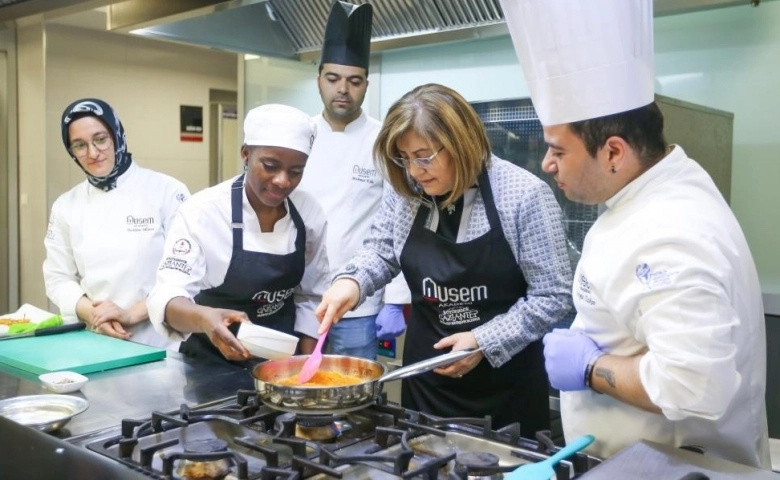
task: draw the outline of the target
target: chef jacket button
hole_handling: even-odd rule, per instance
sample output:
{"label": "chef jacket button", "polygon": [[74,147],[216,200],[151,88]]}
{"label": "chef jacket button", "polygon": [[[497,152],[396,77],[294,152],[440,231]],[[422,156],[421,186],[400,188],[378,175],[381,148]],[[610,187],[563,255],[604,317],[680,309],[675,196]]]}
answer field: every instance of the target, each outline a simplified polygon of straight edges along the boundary
{"label": "chef jacket button", "polygon": [[352,263],[347,263],[344,268],[345,272],[350,273],[354,273],[358,270],[357,269],[356,265]]}

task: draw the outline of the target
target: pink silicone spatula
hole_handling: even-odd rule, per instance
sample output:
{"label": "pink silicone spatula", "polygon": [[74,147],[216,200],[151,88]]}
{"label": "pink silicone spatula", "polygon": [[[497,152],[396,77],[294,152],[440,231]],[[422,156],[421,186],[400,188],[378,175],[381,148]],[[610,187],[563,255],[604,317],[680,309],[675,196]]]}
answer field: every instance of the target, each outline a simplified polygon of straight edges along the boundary
{"label": "pink silicone spatula", "polygon": [[314,350],[304,364],[298,376],[298,383],[301,384],[308,382],[315,374],[319,368],[323,358],[322,351],[324,341],[328,334],[329,328],[321,334],[316,345]]}

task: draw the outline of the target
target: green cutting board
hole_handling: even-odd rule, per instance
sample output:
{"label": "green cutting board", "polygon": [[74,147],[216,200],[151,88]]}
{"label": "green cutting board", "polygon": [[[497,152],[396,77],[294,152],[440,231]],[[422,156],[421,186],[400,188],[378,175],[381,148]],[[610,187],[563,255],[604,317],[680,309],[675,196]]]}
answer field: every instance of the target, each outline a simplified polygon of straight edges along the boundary
{"label": "green cutting board", "polygon": [[67,370],[85,374],[164,359],[167,355],[165,350],[86,331],[15,339],[0,341],[0,363],[36,374]]}

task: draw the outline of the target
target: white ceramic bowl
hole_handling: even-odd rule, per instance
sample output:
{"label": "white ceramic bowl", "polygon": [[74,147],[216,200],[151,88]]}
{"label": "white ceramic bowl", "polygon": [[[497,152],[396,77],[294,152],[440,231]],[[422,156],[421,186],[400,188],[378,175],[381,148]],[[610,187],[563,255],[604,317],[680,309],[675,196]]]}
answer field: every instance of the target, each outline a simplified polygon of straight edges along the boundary
{"label": "white ceramic bowl", "polygon": [[268,328],[260,326],[247,322],[242,322],[238,331],[237,338],[248,351],[254,356],[271,360],[286,358],[294,354],[298,341],[297,337]]}
{"label": "white ceramic bowl", "polygon": [[56,393],[71,393],[79,390],[87,383],[88,378],[76,372],[64,371],[41,374],[38,378],[44,385],[48,389]]}

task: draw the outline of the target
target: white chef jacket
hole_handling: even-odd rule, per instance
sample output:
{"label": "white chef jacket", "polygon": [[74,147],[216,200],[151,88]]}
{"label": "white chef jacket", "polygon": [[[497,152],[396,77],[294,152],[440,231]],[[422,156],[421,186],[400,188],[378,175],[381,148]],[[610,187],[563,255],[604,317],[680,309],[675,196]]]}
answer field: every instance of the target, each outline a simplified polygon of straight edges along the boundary
{"label": "white chef jacket", "polygon": [[[331,266],[335,272],[345,265],[360,248],[368,235],[372,222],[381,202],[383,187],[392,188],[385,183],[373,160],[373,146],[382,124],[362,111],[360,117],[347,125],[344,132],[335,132],[321,114],[313,117],[317,124],[317,135],[298,189],[309,192],[318,199],[328,219],[328,251]],[[404,304],[410,303],[411,297],[403,275],[399,274],[385,289],[384,294],[386,303]],[[382,307],[383,291],[379,290],[355,310],[345,313],[344,318],[376,315]]]}
{"label": "white chef jacket", "polygon": [[[197,193],[177,212],[166,240],[163,259],[157,273],[157,282],[147,301],[150,317],[157,331],[171,339],[184,340],[189,336],[170,328],[165,322],[165,310],[169,301],[175,297],[194,298],[200,291],[223,285],[232,255],[231,187],[236,177]],[[312,196],[296,188],[285,202],[292,201],[306,226],[305,265],[304,275],[294,294],[296,309],[295,330],[317,339],[319,323],[313,314],[329,284],[330,276],[325,239],[327,222],[320,206]],[[259,220],[248,200],[245,189],[242,197],[244,250],[282,255],[294,252],[297,230],[287,208],[287,214],[276,223],[272,232],[262,232]]]}
{"label": "white chef jacket", "polygon": [[674,151],[607,201],[606,210],[588,232],[574,281],[573,296],[578,314],[571,328],[586,332],[606,353],[629,357],[648,350],[640,363],[640,380],[651,401],[663,411],[662,415],[647,412],[615,399],[592,391],[561,392],[562,421],[567,442],[587,433],[597,437],[587,452],[604,458],[643,438],[666,444],[704,446],[708,453],[736,462],[766,468],[770,467],[765,401],[766,353],[765,322],[757,273],[749,248],[737,221],[708,174],[677,145]]}
{"label": "white chef jacket", "polygon": [[[43,264],[43,273],[47,296],[58,306],[65,322],[77,322],[76,304],[83,295],[94,301],[111,300],[121,308],[128,309],[145,298],[154,285],[156,269],[162,256],[164,239],[176,210],[190,196],[187,187],[175,178],[131,164],[129,169],[117,179],[116,188],[106,192],[89,184],[86,180],[62,195],[54,202],[44,243],[47,256]],[[179,345],[157,334],[150,322],[143,322],[130,329],[134,342],[177,350]]]}

